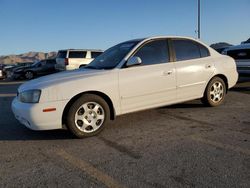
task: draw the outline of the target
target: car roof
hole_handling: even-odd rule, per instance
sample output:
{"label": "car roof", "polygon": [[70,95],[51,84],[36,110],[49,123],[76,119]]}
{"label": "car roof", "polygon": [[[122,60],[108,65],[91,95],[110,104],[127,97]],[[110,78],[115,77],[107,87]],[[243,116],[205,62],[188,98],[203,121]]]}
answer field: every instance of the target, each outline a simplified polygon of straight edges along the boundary
{"label": "car roof", "polygon": [[185,39],[197,41],[202,43],[199,39],[195,39],[191,37],[183,36],[176,36],[168,35],[166,36],[162,35],[164,36],[159,36],[147,37],[143,39],[146,40],[159,39],[163,38],[176,39]]}
{"label": "car roof", "polygon": [[163,38],[170,39],[186,39],[190,40],[195,41],[205,46],[210,49],[211,49],[208,45],[202,42],[201,40],[190,37],[184,36],[174,36],[168,35],[170,36],[166,35],[168,36],[158,36],[148,37],[140,39],[129,40],[132,41],[138,41],[145,42],[150,40],[159,39],[165,39]]}

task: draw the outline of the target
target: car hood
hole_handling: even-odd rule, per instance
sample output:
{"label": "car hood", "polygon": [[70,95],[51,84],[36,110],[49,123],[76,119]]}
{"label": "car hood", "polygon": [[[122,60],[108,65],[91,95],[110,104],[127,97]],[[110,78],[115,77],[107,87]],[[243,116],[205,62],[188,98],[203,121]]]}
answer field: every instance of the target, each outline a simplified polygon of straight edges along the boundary
{"label": "car hood", "polygon": [[14,72],[19,71],[21,71],[19,70],[23,71],[28,67],[22,66],[17,66],[19,67],[14,67],[13,70]]}
{"label": "car hood", "polygon": [[34,89],[42,89],[48,87],[57,85],[62,83],[79,80],[79,79],[83,79],[97,75],[105,74],[106,73],[112,71],[110,70],[104,70],[86,69],[77,69],[79,70],[67,71],[66,71],[45,76],[29,81],[21,85],[18,90],[20,92],[27,90]]}

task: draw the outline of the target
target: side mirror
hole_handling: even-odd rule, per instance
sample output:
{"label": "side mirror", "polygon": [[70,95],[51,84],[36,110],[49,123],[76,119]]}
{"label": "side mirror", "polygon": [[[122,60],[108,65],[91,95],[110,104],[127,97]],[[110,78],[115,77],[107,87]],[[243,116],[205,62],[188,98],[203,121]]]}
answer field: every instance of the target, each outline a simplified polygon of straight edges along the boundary
{"label": "side mirror", "polygon": [[136,56],[132,56],[134,57],[130,57],[127,62],[126,65],[128,67],[135,66],[136,65],[140,65],[142,62],[141,58]]}

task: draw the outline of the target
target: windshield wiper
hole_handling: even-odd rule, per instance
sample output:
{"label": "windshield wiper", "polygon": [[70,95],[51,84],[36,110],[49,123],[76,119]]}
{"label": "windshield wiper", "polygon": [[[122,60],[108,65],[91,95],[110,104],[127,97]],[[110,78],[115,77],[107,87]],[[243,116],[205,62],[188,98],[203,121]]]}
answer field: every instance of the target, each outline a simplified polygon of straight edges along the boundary
{"label": "windshield wiper", "polygon": [[90,69],[103,70],[107,70],[115,68],[113,67],[97,67],[93,66],[89,65],[91,66],[86,66],[82,68]]}

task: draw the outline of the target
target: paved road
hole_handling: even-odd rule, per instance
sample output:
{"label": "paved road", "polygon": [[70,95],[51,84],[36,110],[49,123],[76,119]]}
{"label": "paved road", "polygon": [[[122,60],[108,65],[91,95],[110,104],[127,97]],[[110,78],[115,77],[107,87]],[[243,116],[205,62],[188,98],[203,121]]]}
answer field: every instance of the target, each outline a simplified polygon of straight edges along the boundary
{"label": "paved road", "polygon": [[242,82],[229,92],[225,104],[216,108],[206,108],[197,100],[182,104],[140,112],[119,117],[98,136],[81,140],[73,138],[68,132],[63,130],[36,132],[27,129],[16,121],[10,110],[10,105],[19,83],[11,82],[0,82],[0,187],[134,187],[250,187],[250,82]]}

